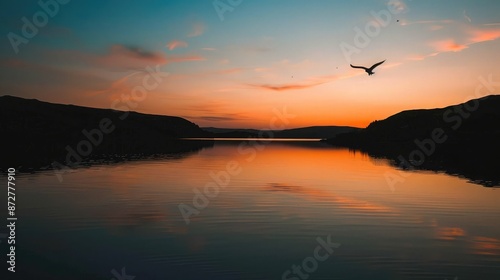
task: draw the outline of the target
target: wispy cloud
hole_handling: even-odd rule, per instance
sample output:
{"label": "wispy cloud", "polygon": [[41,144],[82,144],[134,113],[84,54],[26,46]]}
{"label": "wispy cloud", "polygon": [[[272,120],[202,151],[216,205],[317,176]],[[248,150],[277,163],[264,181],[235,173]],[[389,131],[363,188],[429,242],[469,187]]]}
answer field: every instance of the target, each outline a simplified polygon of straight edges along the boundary
{"label": "wispy cloud", "polygon": [[350,78],[361,75],[362,73],[358,71],[351,71],[345,74],[333,75],[328,75],[316,77],[309,78],[303,83],[298,83],[276,84],[275,85],[269,84],[248,84],[248,86],[268,90],[280,92],[281,91],[297,90],[310,88],[339,80]]}
{"label": "wispy cloud", "polygon": [[442,20],[428,20],[410,21],[405,21],[401,22],[401,25],[405,26],[409,25],[424,24],[434,25],[439,24],[451,24],[456,22],[453,20],[448,19],[444,19]]}
{"label": "wispy cloud", "polygon": [[500,38],[500,28],[495,28],[497,29],[477,29],[470,31],[471,37],[470,39],[472,44],[482,42],[495,40],[499,38]]}
{"label": "wispy cloud", "polygon": [[[466,26],[461,29],[462,33],[454,38],[448,38],[435,40],[428,43],[428,45],[432,47],[432,52],[425,54],[419,54],[413,55],[407,58],[409,60],[423,60],[429,57],[433,57],[442,53],[451,52],[459,52],[469,48],[472,45],[485,42],[490,41],[496,40],[500,38],[500,28],[492,26],[496,26],[495,24],[491,25],[486,25],[485,24],[478,26]],[[486,28],[483,26],[488,26]]]}
{"label": "wispy cloud", "polygon": [[464,10],[463,13],[464,18],[470,23],[472,22],[471,18],[467,15],[466,10]]}
{"label": "wispy cloud", "polygon": [[404,1],[402,0],[390,0],[387,2],[387,6],[391,7],[393,10],[397,11],[398,15],[400,13],[404,13],[408,11],[408,7]]}
{"label": "wispy cloud", "polygon": [[66,50],[50,51],[45,54],[55,61],[78,63],[83,63],[91,66],[114,71],[118,70],[120,71],[141,68],[143,68],[149,65],[163,65],[167,63],[167,58],[165,54],[161,52],[155,52],[146,50],[139,47],[119,44],[114,44],[103,54],[99,54],[81,51],[71,50]]}
{"label": "wispy cloud", "polygon": [[107,53],[103,54],[98,54],[73,51],[60,51],[53,54],[56,56],[62,56],[62,58],[86,63],[97,67],[112,70],[133,70],[142,69],[147,66],[156,65],[164,65],[168,63],[175,63],[191,61],[201,61],[206,59],[198,54],[171,55],[167,55],[161,52],[148,51],[138,47],[134,47],[117,44],[112,46],[111,46]]}
{"label": "wispy cloud", "polygon": [[206,28],[204,24],[197,22],[199,23],[194,23],[192,27],[192,31],[186,36],[188,37],[195,37],[199,36],[203,34]]}
{"label": "wispy cloud", "polygon": [[250,86],[263,89],[277,91],[284,91],[293,90],[304,89],[314,87],[324,83],[325,82],[316,82],[318,83],[304,84],[292,84],[272,85],[265,84],[259,85],[250,85]]}
{"label": "wispy cloud", "polygon": [[469,47],[465,44],[460,44],[455,41],[456,40],[450,39],[444,39],[446,40],[441,40],[436,42],[432,42],[432,46],[434,47],[436,51],[441,52],[450,52],[448,51],[459,52]]}
{"label": "wispy cloud", "polygon": [[184,47],[184,48],[188,46],[188,43],[183,41],[178,40],[174,40],[168,43],[167,42],[167,46],[169,50],[173,50],[177,48]]}

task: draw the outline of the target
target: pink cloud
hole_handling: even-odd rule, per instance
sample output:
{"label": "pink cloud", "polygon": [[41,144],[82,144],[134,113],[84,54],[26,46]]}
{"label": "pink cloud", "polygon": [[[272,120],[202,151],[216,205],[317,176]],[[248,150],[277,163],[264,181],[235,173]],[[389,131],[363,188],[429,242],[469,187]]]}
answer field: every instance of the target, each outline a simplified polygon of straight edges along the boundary
{"label": "pink cloud", "polygon": [[[350,78],[364,74],[358,71],[351,71],[341,75],[330,75],[308,78],[307,82],[301,83],[293,83],[277,85],[263,84],[250,84],[250,86],[262,89],[270,90],[275,91],[280,91],[297,90],[310,88],[339,80]],[[396,64],[391,67],[397,66]]]}
{"label": "pink cloud", "polygon": [[459,52],[469,47],[465,44],[460,44],[456,42],[452,39],[447,39],[443,40],[431,43],[434,48],[439,52],[450,52],[448,51]]}
{"label": "pink cloud", "polygon": [[309,88],[314,87],[318,85],[325,83],[323,82],[316,82],[318,83],[304,84],[293,84],[273,85],[265,85],[267,84],[259,85],[251,85],[251,86],[263,89],[271,90],[276,91],[280,91],[295,90]]}
{"label": "pink cloud", "polygon": [[175,40],[168,43],[167,46],[169,50],[173,50],[177,48],[184,47],[184,48],[188,46],[188,44],[186,42],[177,40]]}
{"label": "pink cloud", "polygon": [[[465,49],[474,44],[490,41],[496,40],[500,38],[500,28],[496,27],[488,28],[467,26],[462,29],[462,34],[461,38],[463,43],[459,43],[456,39],[451,38],[435,41],[430,42],[429,45],[434,48],[434,52],[428,54],[420,55],[415,55],[408,58],[408,60],[423,60],[428,57],[435,56],[441,53],[448,52],[459,52]],[[496,26],[496,24],[484,24],[481,26]]]}
{"label": "pink cloud", "polygon": [[498,29],[490,29],[484,30],[478,29],[470,31],[471,35],[470,41],[471,39],[472,43],[477,43],[482,42],[495,40],[499,38],[500,38],[500,29],[496,28]]}
{"label": "pink cloud", "polygon": [[98,54],[72,50],[61,50],[48,52],[53,60],[60,60],[64,62],[77,63],[83,63],[92,66],[102,68],[109,70],[128,70],[132,69],[143,68],[149,65],[163,65],[167,63],[167,58],[163,53],[147,51],[141,48],[117,44],[110,47],[105,54]]}
{"label": "pink cloud", "polygon": [[59,60],[66,63],[83,63],[94,67],[103,68],[105,70],[114,71],[133,70],[142,69],[148,66],[157,65],[164,65],[168,63],[174,63],[192,61],[198,61],[205,60],[205,58],[196,54],[178,55],[169,56],[162,52],[147,51],[140,48],[116,44],[110,47],[106,53],[102,54],[98,54],[72,50],[51,51],[49,54],[54,61]]}
{"label": "pink cloud", "polygon": [[458,43],[453,39],[447,39],[431,43],[431,45],[435,47],[436,51],[441,52],[446,52],[450,51],[457,52],[461,51],[467,48],[471,45],[478,43],[495,40],[500,38],[500,28],[490,29],[484,29],[474,28],[470,29],[466,33],[466,40],[465,38],[466,43],[460,44],[462,43]]}

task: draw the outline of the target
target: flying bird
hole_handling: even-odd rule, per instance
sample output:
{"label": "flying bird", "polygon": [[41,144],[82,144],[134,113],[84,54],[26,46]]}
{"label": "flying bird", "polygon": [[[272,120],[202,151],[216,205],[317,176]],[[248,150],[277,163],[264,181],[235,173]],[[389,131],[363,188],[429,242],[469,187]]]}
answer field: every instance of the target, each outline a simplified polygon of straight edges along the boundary
{"label": "flying bird", "polygon": [[355,66],[351,64],[349,65],[353,68],[358,68],[363,69],[369,74],[367,75],[371,75],[374,74],[373,70],[378,66],[385,62],[385,60],[380,62],[379,62],[373,65],[369,68],[368,68],[361,66]]}

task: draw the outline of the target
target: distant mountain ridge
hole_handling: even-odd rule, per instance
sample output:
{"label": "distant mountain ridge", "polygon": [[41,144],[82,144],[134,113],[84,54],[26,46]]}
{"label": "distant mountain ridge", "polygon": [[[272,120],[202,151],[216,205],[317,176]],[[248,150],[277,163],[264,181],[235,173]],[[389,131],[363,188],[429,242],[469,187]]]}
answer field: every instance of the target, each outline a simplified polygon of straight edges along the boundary
{"label": "distant mountain ridge", "polygon": [[[273,138],[288,138],[317,139],[324,139],[333,137],[339,134],[356,131],[360,129],[360,128],[345,126],[312,126],[308,127],[280,130],[264,130],[267,131],[272,131]],[[253,137],[259,137],[259,133],[262,134],[261,130],[251,129],[238,129],[224,128],[204,127],[202,129],[208,132],[213,133],[215,138],[232,137],[238,138]],[[263,137],[269,137],[267,134]]]}
{"label": "distant mountain ridge", "polygon": [[326,140],[329,144],[357,149],[368,153],[373,156],[384,157],[394,159],[396,164],[403,167],[419,168],[445,171],[449,173],[459,173],[473,180],[477,178],[488,178],[489,184],[498,184],[500,180],[500,95],[491,95],[486,97],[471,100],[465,103],[455,105],[442,108],[403,111],[384,120],[372,122],[367,128],[354,132],[342,134]]}
{"label": "distant mountain ridge", "polygon": [[2,155],[0,162],[1,167],[21,165],[25,166],[46,164],[56,159],[64,161],[64,156],[68,154],[68,148],[73,151],[73,158],[84,157],[90,147],[90,155],[115,154],[168,153],[185,152],[196,149],[195,145],[181,143],[176,139],[184,137],[206,137],[208,134],[193,123],[179,117],[141,114],[136,112],[125,112],[108,109],[100,109],[71,105],[55,104],[41,101],[10,96],[0,96],[0,130],[4,138],[4,144],[1,149]]}

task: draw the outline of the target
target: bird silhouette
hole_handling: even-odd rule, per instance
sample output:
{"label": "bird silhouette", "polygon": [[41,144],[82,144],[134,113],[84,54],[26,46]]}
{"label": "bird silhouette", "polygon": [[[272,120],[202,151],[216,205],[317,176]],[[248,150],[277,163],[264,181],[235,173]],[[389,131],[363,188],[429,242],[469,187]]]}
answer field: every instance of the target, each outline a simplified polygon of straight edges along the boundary
{"label": "bird silhouette", "polygon": [[376,63],[369,68],[361,66],[355,66],[351,64],[349,65],[353,68],[357,68],[364,69],[367,74],[368,72],[368,75],[370,75],[374,74],[373,70],[378,66],[385,62],[385,60],[377,63]]}

